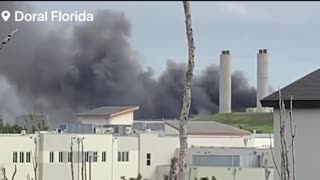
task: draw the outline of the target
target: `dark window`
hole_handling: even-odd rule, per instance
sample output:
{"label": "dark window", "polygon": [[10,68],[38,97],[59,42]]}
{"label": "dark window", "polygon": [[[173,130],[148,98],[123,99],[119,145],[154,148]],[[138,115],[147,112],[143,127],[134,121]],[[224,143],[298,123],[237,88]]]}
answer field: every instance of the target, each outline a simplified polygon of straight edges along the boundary
{"label": "dark window", "polygon": [[118,161],[121,162],[128,162],[129,160],[129,152],[118,152]]}
{"label": "dark window", "polygon": [[129,161],[129,152],[126,152],[126,161]]}
{"label": "dark window", "polygon": [[102,152],[102,162],[106,162],[106,152]]}
{"label": "dark window", "polygon": [[118,153],[118,162],[122,161],[121,160],[121,154],[123,153],[119,152]]}
{"label": "dark window", "polygon": [[85,152],[85,162],[89,162],[89,152]]}
{"label": "dark window", "polygon": [[20,163],[23,163],[24,161],[24,152],[20,152]]}
{"label": "dark window", "polygon": [[17,161],[18,156],[18,153],[17,152],[13,152],[13,163],[17,163],[18,159]]}
{"label": "dark window", "polygon": [[121,162],[128,162],[129,160],[129,152],[118,152],[118,161]]}
{"label": "dark window", "polygon": [[54,152],[50,152],[49,155],[49,162],[52,163],[54,162]]}
{"label": "dark window", "polygon": [[29,163],[30,163],[31,159],[31,152],[26,152],[26,162]]}
{"label": "dark window", "polygon": [[68,152],[68,162],[72,162],[72,152]]}
{"label": "dark window", "polygon": [[235,167],[239,167],[240,165],[240,156],[238,155],[194,155],[192,156],[193,160],[192,161],[195,166],[212,166]]}
{"label": "dark window", "polygon": [[147,153],[146,158],[146,162],[147,166],[150,166],[151,164],[151,153]]}
{"label": "dark window", "polygon": [[59,152],[59,162],[63,162],[63,152]]}
{"label": "dark window", "polygon": [[93,152],[93,162],[97,162],[98,160],[98,152]]}

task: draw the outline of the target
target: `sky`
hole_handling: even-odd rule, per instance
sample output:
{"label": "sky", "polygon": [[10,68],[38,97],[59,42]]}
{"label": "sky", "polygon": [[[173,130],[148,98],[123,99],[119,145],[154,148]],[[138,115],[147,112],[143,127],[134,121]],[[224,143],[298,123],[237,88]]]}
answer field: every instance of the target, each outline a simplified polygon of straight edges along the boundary
{"label": "sky", "polygon": [[[256,61],[258,49],[267,48],[270,54],[270,84],[274,89],[278,89],[319,68],[320,62],[317,56],[320,49],[320,2],[224,2],[191,2],[192,20],[196,49],[196,73],[201,71],[207,66],[213,64],[219,64],[219,55],[222,49],[231,49],[233,70],[239,70],[243,72],[252,86],[256,86]],[[131,41],[132,45],[141,55],[142,61],[146,68],[150,66],[154,69],[156,74],[160,74],[165,69],[167,60],[172,59],[178,62],[187,62],[187,40],[185,31],[184,14],[182,2],[64,2],[37,2],[28,2],[37,10],[57,10],[65,12],[84,11],[92,13],[102,9],[109,9],[122,12],[132,23]],[[69,25],[61,22],[50,24],[49,27]]]}

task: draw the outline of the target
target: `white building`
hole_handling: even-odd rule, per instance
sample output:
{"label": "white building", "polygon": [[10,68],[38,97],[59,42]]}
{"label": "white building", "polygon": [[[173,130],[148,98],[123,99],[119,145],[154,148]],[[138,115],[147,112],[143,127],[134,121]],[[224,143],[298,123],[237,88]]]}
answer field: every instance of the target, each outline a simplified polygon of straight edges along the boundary
{"label": "white building", "polygon": [[[319,131],[320,123],[319,119],[320,115],[320,69],[319,69],[303,77],[281,89],[281,95],[283,100],[284,100],[287,111],[287,117],[289,117],[290,97],[294,98],[292,102],[293,108],[293,123],[296,127],[295,146],[294,145],[296,170],[296,179],[318,179],[319,175],[317,169],[320,159],[318,155],[320,148],[320,142],[316,140]],[[274,149],[278,167],[280,166],[280,147],[279,106],[279,91],[272,94],[261,100],[262,105],[266,107],[274,107]],[[289,124],[287,119],[286,123],[287,127],[287,137],[291,139]],[[290,152],[289,157],[289,161],[292,165],[292,157]],[[275,180],[279,179],[277,173],[275,173]],[[288,142],[288,147],[291,147],[290,139]]]}
{"label": "white building", "polygon": [[[7,176],[9,180],[16,164],[17,168],[15,179],[25,179],[28,174],[34,178],[32,158],[38,156],[39,163],[36,174],[39,180],[72,180],[72,173],[75,180],[79,180],[85,177],[93,179],[120,180],[123,175],[127,178],[136,177],[140,172],[144,179],[156,180],[159,176],[159,172],[164,173],[163,170],[156,170],[162,167],[168,166],[172,157],[176,155],[179,146],[178,129],[178,121],[166,121],[161,124],[164,126],[159,126],[160,122],[155,127],[151,123],[138,131],[108,131],[112,128],[129,127],[134,127],[133,115],[128,115],[138,108],[124,108],[126,112],[118,114],[118,111],[123,111],[123,108],[114,108],[113,114],[117,114],[117,120],[110,120],[110,115],[100,109],[99,113],[84,117],[82,114],[80,120],[85,124],[80,124],[73,126],[69,125],[54,132],[41,132],[37,134],[32,134],[0,135],[0,165],[6,168]],[[190,157],[197,154],[199,148],[209,148],[208,151],[218,155],[218,150],[213,148],[223,148],[231,154],[236,155],[237,153],[227,149],[232,148],[247,149],[252,152],[256,149],[254,139],[249,132],[229,126],[214,122],[190,121],[188,125],[189,132],[188,135],[189,148],[188,150]],[[248,177],[256,177],[256,172],[250,170],[253,168],[262,172],[264,168],[257,166],[248,166],[243,164],[239,164],[239,168],[249,168],[248,172],[250,172]],[[190,162],[189,166],[197,169],[197,177],[202,175],[202,172],[206,172],[206,168],[214,168],[213,166],[199,167]],[[215,171],[221,169],[231,168],[226,166],[223,167],[219,166]],[[259,175],[261,180],[264,179],[264,175]],[[154,130],[148,129],[148,127],[154,127]],[[251,156],[257,158],[258,154]],[[104,108],[107,112],[111,109]],[[104,120],[107,124],[102,124]],[[89,123],[94,121],[94,125]],[[120,121],[125,118],[124,122]]]}
{"label": "white building", "polygon": [[[188,148],[186,151],[188,170],[188,174],[190,174],[190,179],[198,179],[206,177],[210,179],[214,176],[217,180],[235,180],[233,179],[242,180],[252,180],[250,179],[259,180],[265,180],[265,170],[270,171],[269,180],[273,179],[273,171],[271,157],[269,153],[268,149],[244,148],[220,147],[197,147],[195,148]],[[162,179],[168,174],[170,166],[169,165],[157,166],[157,179]],[[268,167],[266,169],[261,167]],[[178,148],[177,150],[177,156],[178,154]]]}

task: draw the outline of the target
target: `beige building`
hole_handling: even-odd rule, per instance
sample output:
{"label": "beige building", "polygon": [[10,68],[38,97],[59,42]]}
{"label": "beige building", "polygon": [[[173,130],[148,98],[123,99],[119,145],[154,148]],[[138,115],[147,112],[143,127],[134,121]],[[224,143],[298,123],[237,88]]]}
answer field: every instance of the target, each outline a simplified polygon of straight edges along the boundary
{"label": "beige building", "polygon": [[[86,116],[84,121],[83,116],[79,117],[80,121],[85,124],[78,124],[74,126],[69,125],[52,132],[40,132],[36,134],[32,134],[0,135],[0,166],[5,167],[9,180],[16,164],[17,168],[15,179],[25,179],[28,174],[34,178],[33,167],[33,163],[28,158],[38,157],[38,167],[36,173],[38,180],[72,180],[73,175],[74,180],[93,179],[120,180],[122,176],[128,178],[136,177],[140,172],[143,179],[158,180],[161,167],[169,166],[171,158],[176,155],[179,144],[177,121],[165,121],[156,125],[150,123],[143,128],[130,130],[121,131],[109,130],[122,127],[129,128],[134,127],[133,115],[127,115],[134,112],[137,108],[125,108],[125,113],[118,114],[116,120],[107,121],[107,125],[102,123],[109,117],[100,109],[99,113]],[[190,121],[188,137],[190,158],[207,148],[213,154],[219,155],[219,150],[213,148],[222,148],[235,156],[237,152],[230,150],[230,148],[235,148],[246,149],[253,152],[258,150],[255,146],[255,141],[249,132],[218,123],[214,122]],[[194,163],[190,163],[189,166],[196,168],[197,178],[207,171],[211,166],[202,167],[198,166],[194,167]],[[255,165],[246,167],[249,174],[253,173],[252,177],[256,176],[255,170],[251,172],[250,168],[260,171],[265,168]],[[217,171],[221,168],[221,172],[229,168],[227,163],[224,167],[218,166]],[[113,112],[123,111],[122,106]],[[122,118],[127,120],[124,123],[120,122]],[[238,168],[245,168],[243,164]],[[257,154],[251,157],[258,158]],[[104,108],[107,112],[111,109]]]}

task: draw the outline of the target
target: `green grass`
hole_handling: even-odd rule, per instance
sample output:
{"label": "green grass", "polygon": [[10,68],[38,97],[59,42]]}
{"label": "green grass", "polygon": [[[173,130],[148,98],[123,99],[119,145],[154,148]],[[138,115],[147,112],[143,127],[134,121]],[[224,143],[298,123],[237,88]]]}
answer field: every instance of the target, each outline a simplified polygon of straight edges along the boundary
{"label": "green grass", "polygon": [[260,113],[242,112],[239,112],[235,113],[231,113],[217,114],[206,117],[201,118],[200,120],[202,120],[209,121],[207,120],[216,121],[225,124],[233,126],[239,128],[251,131],[256,130],[260,133],[273,133],[273,113]]}

